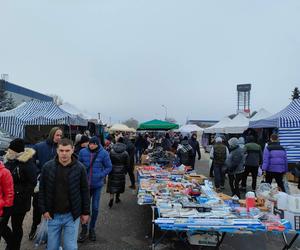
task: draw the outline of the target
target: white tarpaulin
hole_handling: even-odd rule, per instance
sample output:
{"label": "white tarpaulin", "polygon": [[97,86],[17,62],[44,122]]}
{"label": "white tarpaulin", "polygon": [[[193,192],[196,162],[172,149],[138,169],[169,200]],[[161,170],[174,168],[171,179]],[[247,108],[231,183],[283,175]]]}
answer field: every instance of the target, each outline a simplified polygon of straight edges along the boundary
{"label": "white tarpaulin", "polygon": [[213,133],[211,134],[220,133],[225,133],[224,130],[224,129],[226,126],[230,126],[230,125],[232,121],[229,117],[225,117],[223,118],[219,121],[219,122],[212,126],[208,128],[206,128],[204,129],[204,133]]}
{"label": "white tarpaulin", "polygon": [[231,124],[230,125],[225,127],[224,129],[224,133],[229,134],[242,134],[244,131],[248,129],[249,125],[249,118],[246,118],[244,114],[240,113],[235,117],[235,118],[231,120]]}
{"label": "white tarpaulin", "polygon": [[267,118],[271,116],[272,114],[263,108],[262,108],[249,120],[252,121],[256,121],[258,120]]}
{"label": "white tarpaulin", "polygon": [[120,131],[121,132],[135,132],[136,130],[132,128],[130,128],[127,126],[123,124],[114,124],[109,130],[112,132]]}
{"label": "white tarpaulin", "polygon": [[203,130],[202,128],[194,124],[186,124],[188,125],[184,125],[178,129],[179,132],[184,133],[200,132],[204,131]]}

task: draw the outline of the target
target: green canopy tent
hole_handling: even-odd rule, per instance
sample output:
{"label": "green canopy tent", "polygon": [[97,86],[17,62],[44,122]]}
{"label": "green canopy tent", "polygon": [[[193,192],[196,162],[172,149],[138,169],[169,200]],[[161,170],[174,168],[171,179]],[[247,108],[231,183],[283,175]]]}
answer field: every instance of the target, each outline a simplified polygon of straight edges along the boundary
{"label": "green canopy tent", "polygon": [[140,124],[137,130],[167,130],[178,129],[180,125],[172,123],[166,121],[158,120],[154,119],[156,120],[153,120],[143,123]]}

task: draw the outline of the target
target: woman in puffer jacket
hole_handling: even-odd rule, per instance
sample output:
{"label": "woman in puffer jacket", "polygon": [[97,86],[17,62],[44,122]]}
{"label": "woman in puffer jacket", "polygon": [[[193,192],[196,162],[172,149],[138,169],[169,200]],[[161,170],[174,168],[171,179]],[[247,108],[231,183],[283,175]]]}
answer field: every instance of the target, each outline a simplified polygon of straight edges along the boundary
{"label": "woman in puffer jacket", "polygon": [[[19,250],[21,243],[23,235],[23,221],[27,212],[31,209],[31,197],[33,193],[34,188],[37,182],[37,169],[33,157],[35,154],[35,150],[30,148],[25,148],[24,140],[17,138],[11,142],[7,153],[4,158],[4,163],[6,168],[10,171],[13,178],[15,195],[14,198],[14,204],[12,208],[11,218],[12,232],[13,239],[12,247],[7,249]],[[11,229],[7,228],[5,233],[9,234]]]}
{"label": "woman in puffer jacket", "polygon": [[239,145],[239,141],[235,136],[228,141],[230,149],[230,153],[226,161],[227,171],[228,171],[229,183],[231,188],[232,196],[237,195],[240,199],[240,195],[239,184],[242,180],[245,167],[244,166],[245,160],[245,156],[244,151]]}
{"label": "woman in puffer jacket", "polygon": [[116,203],[120,203],[120,194],[124,192],[125,190],[125,178],[127,171],[129,168],[129,156],[126,150],[126,146],[124,143],[123,137],[120,137],[117,142],[117,143],[112,146],[112,148],[110,152],[110,156],[112,164],[112,170],[109,175],[108,177],[107,192],[110,193],[110,198],[109,205],[110,209],[113,205],[114,199],[114,194],[116,194]]}
{"label": "woman in puffer jacket", "polygon": [[285,190],[283,182],[283,176],[287,171],[288,173],[288,168],[287,155],[285,150],[280,144],[278,140],[278,135],[274,134],[272,134],[270,138],[270,143],[265,147],[263,155],[263,161],[262,170],[267,172],[266,173],[266,182],[270,184],[271,184],[273,179],[275,179],[279,188],[284,192],[285,192]]}

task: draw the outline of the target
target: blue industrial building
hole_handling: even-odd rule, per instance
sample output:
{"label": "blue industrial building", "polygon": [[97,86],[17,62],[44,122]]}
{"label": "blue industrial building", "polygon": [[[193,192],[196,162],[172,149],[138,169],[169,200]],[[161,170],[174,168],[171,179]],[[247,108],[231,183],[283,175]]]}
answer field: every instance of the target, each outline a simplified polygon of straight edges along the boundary
{"label": "blue industrial building", "polygon": [[27,102],[31,100],[49,101],[53,101],[53,98],[51,97],[40,93],[18,85],[8,82],[9,81],[0,80],[0,84],[2,88],[4,88],[9,97],[11,95],[14,100],[16,105],[18,105],[22,103],[23,102]]}

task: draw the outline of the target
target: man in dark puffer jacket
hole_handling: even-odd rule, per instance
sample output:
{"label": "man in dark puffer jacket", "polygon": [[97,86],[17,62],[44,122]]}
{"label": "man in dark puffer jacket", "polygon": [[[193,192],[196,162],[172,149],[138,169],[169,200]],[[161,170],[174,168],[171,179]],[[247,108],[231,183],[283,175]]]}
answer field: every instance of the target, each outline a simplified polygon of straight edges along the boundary
{"label": "man in dark puffer jacket", "polygon": [[63,248],[67,250],[73,250],[77,249],[77,239],[79,223],[79,216],[82,223],[87,223],[89,218],[90,208],[90,201],[87,177],[85,167],[72,155],[74,151],[73,142],[68,139],[62,139],[58,144],[57,152],[58,156],[53,160],[46,163],[43,168],[40,180],[39,202],[39,206],[44,218],[48,220],[48,239],[47,250],[55,250],[59,249],[61,236],[61,232],[64,231],[64,244]]}
{"label": "man in dark puffer jacket", "polygon": [[252,136],[247,137],[248,143],[244,146],[244,150],[246,155],[245,166],[245,170],[244,175],[242,181],[242,187],[241,189],[245,191],[246,189],[247,178],[249,174],[250,173],[251,173],[252,179],[252,190],[254,191],[256,190],[256,186],[258,171],[259,165],[261,165],[262,161],[262,151],[260,145],[254,142],[254,137]]}

